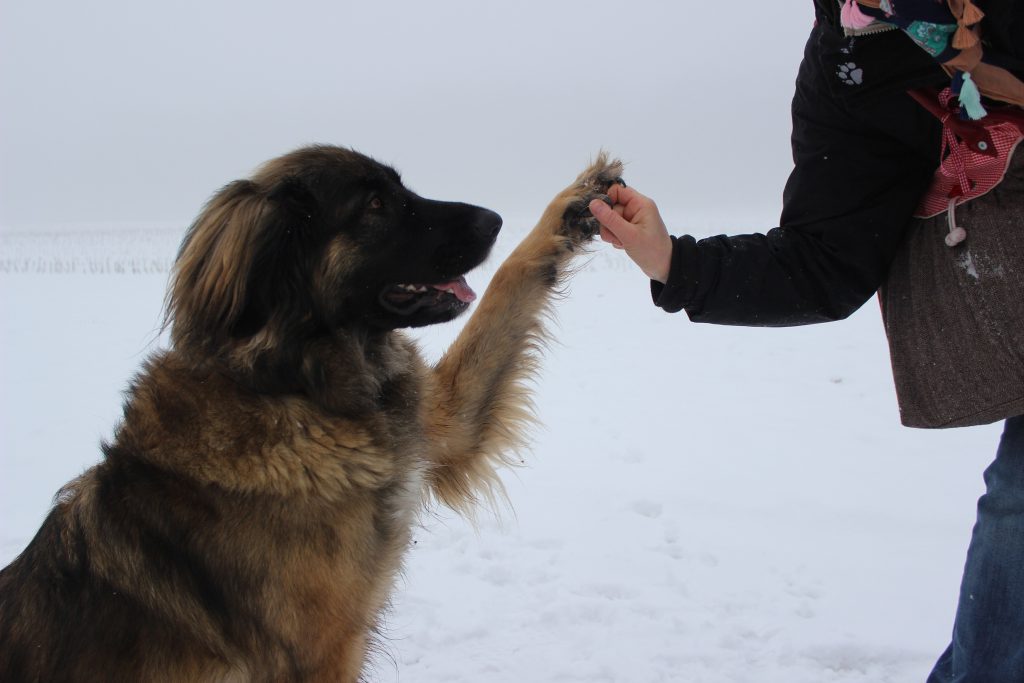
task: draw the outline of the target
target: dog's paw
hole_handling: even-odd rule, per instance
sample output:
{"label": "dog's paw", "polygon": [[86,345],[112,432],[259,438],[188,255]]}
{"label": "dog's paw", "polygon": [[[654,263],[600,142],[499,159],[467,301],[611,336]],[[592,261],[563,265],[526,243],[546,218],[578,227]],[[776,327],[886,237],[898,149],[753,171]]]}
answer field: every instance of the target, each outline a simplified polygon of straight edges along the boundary
{"label": "dog's paw", "polygon": [[592,200],[599,199],[611,205],[611,201],[607,194],[610,187],[615,184],[625,185],[621,177],[623,168],[620,160],[610,158],[602,151],[593,163],[581,173],[574,184],[567,190],[568,202],[562,217],[562,232],[577,242],[582,242],[591,238],[599,232],[600,225],[590,212],[589,205]]}

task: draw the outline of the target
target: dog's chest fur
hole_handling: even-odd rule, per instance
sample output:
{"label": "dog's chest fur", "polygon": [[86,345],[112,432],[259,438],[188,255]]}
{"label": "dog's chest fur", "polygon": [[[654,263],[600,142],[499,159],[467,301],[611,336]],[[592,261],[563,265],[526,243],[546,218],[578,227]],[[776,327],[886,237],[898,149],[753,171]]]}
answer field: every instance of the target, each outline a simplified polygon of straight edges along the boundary
{"label": "dog's chest fur", "polygon": [[[394,334],[387,343],[362,352],[356,374],[374,381],[362,383],[356,413],[330,411],[305,396],[260,394],[215,369],[200,371],[186,366],[173,352],[154,357],[133,385],[114,443],[107,447],[108,460],[94,472],[99,480],[119,479],[120,496],[136,502],[124,511],[181,510],[180,496],[189,496],[191,515],[159,519],[167,535],[188,545],[180,549],[184,555],[214,559],[202,572],[230,593],[224,596],[224,612],[286,626],[278,643],[222,643],[226,658],[240,647],[247,661],[253,650],[264,652],[273,668],[292,666],[288,643],[302,643],[303,653],[326,652],[374,627],[409,543],[411,526],[423,500],[424,433],[421,391],[426,369],[413,344]],[[200,635],[214,637],[218,615],[208,615],[199,595],[192,601],[187,580],[177,590]],[[350,349],[324,359],[328,381],[333,377],[347,396],[355,395],[346,371]],[[142,471],[144,481],[115,472]],[[117,576],[123,569],[113,566],[101,570]],[[152,561],[143,556],[131,558],[133,563]]]}

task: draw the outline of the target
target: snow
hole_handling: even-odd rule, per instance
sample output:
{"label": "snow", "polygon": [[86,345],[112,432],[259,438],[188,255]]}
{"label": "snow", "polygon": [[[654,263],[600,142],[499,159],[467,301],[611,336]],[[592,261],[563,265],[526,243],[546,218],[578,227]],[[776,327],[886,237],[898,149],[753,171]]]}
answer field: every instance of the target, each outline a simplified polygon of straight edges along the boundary
{"label": "snow", "polygon": [[[536,430],[526,466],[504,476],[512,507],[481,515],[475,525],[441,509],[423,515],[370,675],[372,680],[433,682],[682,681],[689,683],[920,683],[947,642],[983,469],[994,453],[999,425],[937,432],[900,427],[877,306],[871,302],[845,322],[797,329],[753,329],[700,326],[651,306],[646,281],[619,252],[597,245],[561,303],[535,398],[544,425]],[[48,232],[0,232],[0,567],[14,558],[32,537],[59,486],[99,459],[98,441],[110,436],[119,414],[122,391],[146,354],[158,346],[165,276],[181,235],[181,227],[103,225],[53,228]],[[776,210],[734,206],[715,213],[670,213],[667,221],[708,235],[738,225],[769,224]],[[468,283],[481,293],[491,272],[543,208],[506,216],[496,255]],[[436,358],[465,320],[415,332],[428,358]]]}

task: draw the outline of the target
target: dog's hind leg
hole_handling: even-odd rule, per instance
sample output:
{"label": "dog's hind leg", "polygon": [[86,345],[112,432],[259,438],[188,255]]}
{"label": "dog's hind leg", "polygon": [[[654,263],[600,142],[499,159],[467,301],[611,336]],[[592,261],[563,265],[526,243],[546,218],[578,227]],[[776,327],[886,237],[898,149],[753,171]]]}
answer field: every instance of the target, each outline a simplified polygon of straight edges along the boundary
{"label": "dog's hind leg", "polygon": [[522,447],[526,424],[532,415],[527,383],[537,371],[538,353],[545,340],[544,321],[561,282],[567,277],[569,261],[596,232],[599,226],[586,207],[593,198],[602,197],[613,183],[620,182],[622,164],[602,155],[548,205],[539,222],[498,269],[470,321],[434,369],[427,420],[432,452],[429,478],[433,494],[448,506],[464,511],[482,495],[489,498],[502,489],[494,468],[500,464],[515,464],[517,448]]}

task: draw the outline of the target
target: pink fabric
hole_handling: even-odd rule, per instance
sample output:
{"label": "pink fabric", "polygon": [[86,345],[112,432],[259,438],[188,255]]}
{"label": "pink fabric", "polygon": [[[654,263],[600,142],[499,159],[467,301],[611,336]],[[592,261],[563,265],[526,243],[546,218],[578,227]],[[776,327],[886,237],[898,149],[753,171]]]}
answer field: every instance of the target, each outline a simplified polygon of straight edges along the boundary
{"label": "pink fabric", "polygon": [[973,141],[965,141],[958,131],[962,132],[964,124],[947,107],[953,96],[947,88],[940,95],[940,103],[946,111],[941,118],[943,125],[943,139],[942,160],[930,186],[920,202],[914,216],[920,218],[929,218],[988,193],[1002,181],[1017,145],[1024,139],[1024,112],[994,112],[984,119],[969,124],[981,128]]}
{"label": "pink fabric", "polygon": [[873,18],[862,13],[857,3],[852,0],[846,0],[842,8],[840,20],[843,27],[849,28],[860,29],[865,28],[875,22]]}

